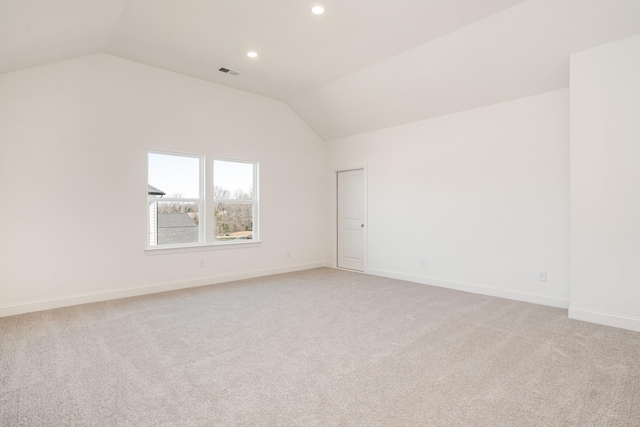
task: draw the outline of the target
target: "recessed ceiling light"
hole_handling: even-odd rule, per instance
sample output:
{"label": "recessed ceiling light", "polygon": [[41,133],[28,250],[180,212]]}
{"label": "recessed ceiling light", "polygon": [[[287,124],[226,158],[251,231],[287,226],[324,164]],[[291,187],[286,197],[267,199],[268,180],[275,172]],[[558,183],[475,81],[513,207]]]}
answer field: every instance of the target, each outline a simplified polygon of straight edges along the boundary
{"label": "recessed ceiling light", "polygon": [[258,56],[257,52],[253,51],[249,51],[248,53],[247,51],[247,56],[251,58],[254,58]]}
{"label": "recessed ceiling light", "polygon": [[324,5],[318,4],[317,4],[313,6],[311,10],[313,14],[319,15],[324,13],[325,12],[325,8]]}

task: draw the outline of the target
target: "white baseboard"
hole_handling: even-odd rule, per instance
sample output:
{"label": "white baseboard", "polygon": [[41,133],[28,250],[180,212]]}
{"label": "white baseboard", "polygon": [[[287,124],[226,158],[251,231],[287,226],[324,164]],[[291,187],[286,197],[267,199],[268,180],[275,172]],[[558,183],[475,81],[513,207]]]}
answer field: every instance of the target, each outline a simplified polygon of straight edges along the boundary
{"label": "white baseboard", "polygon": [[569,318],[598,324],[608,326],[640,332],[640,318],[633,317],[603,312],[587,309],[575,307],[569,307]]}
{"label": "white baseboard", "polygon": [[234,281],[304,270],[327,266],[327,262],[310,263],[263,270],[224,275],[215,276],[183,281],[168,282],[123,289],[70,295],[59,297],[35,300],[10,304],[0,305],[0,317],[3,317],[76,305],[125,298],[175,290],[211,285]]}
{"label": "white baseboard", "polygon": [[373,275],[440,287],[479,294],[526,302],[565,309],[569,308],[569,299],[560,297],[498,288],[472,283],[455,281],[433,277],[417,276],[385,270],[377,269],[367,269],[364,273]]}

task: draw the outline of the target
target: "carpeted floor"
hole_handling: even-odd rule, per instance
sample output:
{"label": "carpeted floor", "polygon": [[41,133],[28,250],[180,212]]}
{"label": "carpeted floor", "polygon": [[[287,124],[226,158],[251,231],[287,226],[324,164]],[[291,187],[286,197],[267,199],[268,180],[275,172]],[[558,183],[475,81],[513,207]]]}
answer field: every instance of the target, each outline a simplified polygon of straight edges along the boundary
{"label": "carpeted floor", "polygon": [[640,426],[640,334],[568,319],[564,310],[329,269],[314,270],[135,298],[72,307],[0,319],[0,426],[182,426]]}

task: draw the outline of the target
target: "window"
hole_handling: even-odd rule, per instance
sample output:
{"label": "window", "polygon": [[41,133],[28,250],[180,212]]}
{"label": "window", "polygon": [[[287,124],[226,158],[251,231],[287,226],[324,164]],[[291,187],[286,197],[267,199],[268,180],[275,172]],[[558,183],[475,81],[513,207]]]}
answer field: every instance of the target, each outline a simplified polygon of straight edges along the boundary
{"label": "window", "polygon": [[244,161],[215,159],[213,165],[214,233],[217,241],[222,242],[257,239],[257,212],[258,208],[257,185],[257,163]]}
{"label": "window", "polygon": [[[148,180],[147,193],[148,213],[147,242],[149,249],[194,247],[208,245],[251,243],[258,240],[258,162],[221,159],[216,159],[210,164],[206,164],[204,156],[150,151],[148,155]],[[214,178],[205,181],[205,165],[207,174]]]}
{"label": "window", "polygon": [[203,156],[182,155],[156,152],[148,152],[148,207],[149,211],[148,226],[148,247],[165,246],[180,246],[197,245],[204,242],[201,214],[204,210],[203,201]]}

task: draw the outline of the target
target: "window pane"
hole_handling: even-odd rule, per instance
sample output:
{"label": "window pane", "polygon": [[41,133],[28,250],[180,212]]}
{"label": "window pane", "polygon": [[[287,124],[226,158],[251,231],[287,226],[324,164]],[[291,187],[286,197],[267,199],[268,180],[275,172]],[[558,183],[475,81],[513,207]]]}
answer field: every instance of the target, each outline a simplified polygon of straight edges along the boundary
{"label": "window pane", "polygon": [[199,203],[172,202],[158,201],[149,201],[150,228],[149,231],[149,242],[150,246],[189,244],[195,244],[199,243]]}
{"label": "window pane", "polygon": [[148,174],[149,196],[156,195],[159,197],[172,198],[200,198],[200,159],[196,157],[162,154],[148,153]]}
{"label": "window pane", "polygon": [[236,200],[252,200],[254,196],[254,179],[253,174],[255,166],[251,163],[215,160],[214,163],[214,175],[213,179],[214,185],[214,199],[219,200],[227,199]]}
{"label": "window pane", "polygon": [[214,206],[215,223],[216,231],[215,229],[216,239],[220,241],[246,239],[253,239],[253,204],[227,203],[216,203]]}

